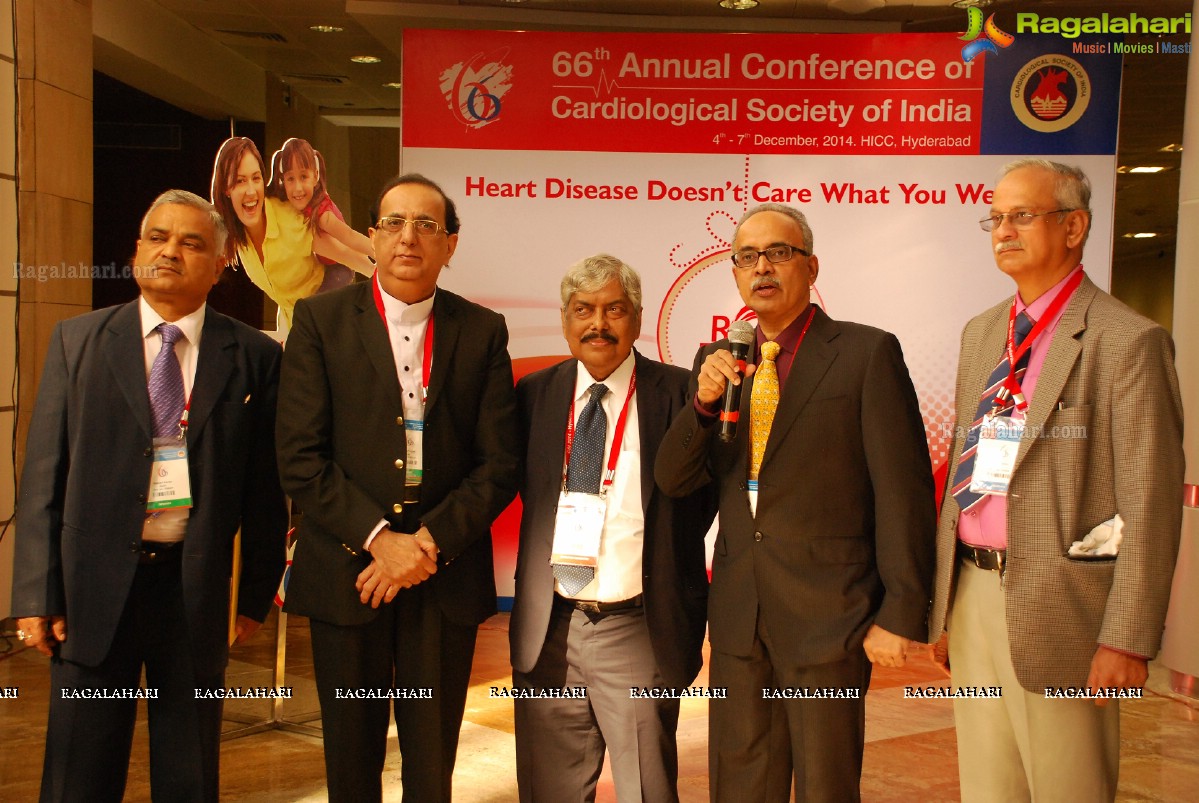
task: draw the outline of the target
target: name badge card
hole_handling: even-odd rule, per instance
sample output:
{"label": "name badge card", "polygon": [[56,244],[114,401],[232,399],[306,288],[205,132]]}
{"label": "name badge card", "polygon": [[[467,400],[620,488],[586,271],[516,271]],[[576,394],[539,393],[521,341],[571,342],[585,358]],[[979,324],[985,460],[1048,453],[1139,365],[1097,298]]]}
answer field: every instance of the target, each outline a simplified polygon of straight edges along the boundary
{"label": "name badge card", "polygon": [[154,438],[152,470],[147,501],[147,511],[157,511],[175,508],[190,508],[192,504],[186,439],[172,437]]}
{"label": "name badge card", "polygon": [[1024,420],[1003,416],[989,416],[981,425],[970,491],[978,494],[1007,495],[1025,425]]}
{"label": "name badge card", "polygon": [[606,497],[600,495],[572,492],[561,492],[555,519],[555,529],[551,562],[571,565],[597,567],[600,542],[606,514]]}
{"label": "name badge card", "polygon": [[758,487],[758,480],[747,480],[747,496],[751,512],[751,516],[756,517],[756,510],[759,490]]}
{"label": "name badge card", "polygon": [[423,474],[422,460],[423,448],[423,431],[424,427],[423,420],[405,419],[406,453],[405,481],[406,485],[418,485],[422,482]]}

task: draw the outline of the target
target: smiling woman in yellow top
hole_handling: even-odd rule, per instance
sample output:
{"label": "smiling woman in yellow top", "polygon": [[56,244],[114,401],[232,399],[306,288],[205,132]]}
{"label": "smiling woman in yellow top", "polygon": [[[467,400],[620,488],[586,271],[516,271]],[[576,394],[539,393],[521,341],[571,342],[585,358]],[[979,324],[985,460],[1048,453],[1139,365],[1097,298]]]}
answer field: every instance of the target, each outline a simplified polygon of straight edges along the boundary
{"label": "smiling woman in yellow top", "polygon": [[288,329],[296,300],[318,293],[325,278],[325,268],[313,251],[313,235],[304,218],[287,203],[265,196],[264,162],[254,142],[243,136],[225,140],[218,153],[212,178],[211,201],[224,217],[230,236],[229,260],[236,256],[252,282],[266,293],[278,306]]}

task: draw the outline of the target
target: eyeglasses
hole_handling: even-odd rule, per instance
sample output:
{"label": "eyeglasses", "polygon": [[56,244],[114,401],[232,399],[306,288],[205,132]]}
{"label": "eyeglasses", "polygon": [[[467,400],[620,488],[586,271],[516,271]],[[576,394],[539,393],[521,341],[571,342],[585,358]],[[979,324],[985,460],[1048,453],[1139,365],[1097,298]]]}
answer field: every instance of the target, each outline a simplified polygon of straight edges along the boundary
{"label": "eyeglasses", "polygon": [[411,220],[397,216],[388,216],[380,219],[376,227],[390,234],[397,234],[403,231],[409,223],[413,225],[418,235],[425,236],[432,236],[441,231],[449,233],[445,228],[433,220],[425,219],[415,219]]}
{"label": "eyeglasses", "polygon": [[793,245],[783,244],[771,246],[761,251],[750,249],[742,250],[732,254],[731,258],[735,267],[741,269],[748,269],[756,266],[760,256],[765,256],[769,263],[781,263],[790,260],[796,252],[805,257],[810,256],[809,252]]}
{"label": "eyeglasses", "polygon": [[1026,229],[1031,226],[1036,218],[1059,213],[1067,213],[1077,210],[1070,208],[1066,208],[1040,213],[1035,213],[1023,211],[1000,214],[985,218],[978,222],[983,231],[990,232],[1002,225],[1005,217],[1013,227],[1019,229]]}

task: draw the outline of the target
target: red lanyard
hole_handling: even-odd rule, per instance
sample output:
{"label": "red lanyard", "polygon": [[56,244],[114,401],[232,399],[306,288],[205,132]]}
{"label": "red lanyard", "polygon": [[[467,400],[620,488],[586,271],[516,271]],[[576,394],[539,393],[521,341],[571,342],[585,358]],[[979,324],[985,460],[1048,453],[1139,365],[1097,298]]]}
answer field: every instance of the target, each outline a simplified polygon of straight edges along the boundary
{"label": "red lanyard", "polygon": [[[425,332],[422,365],[422,384],[421,403],[424,404],[427,396],[430,376],[433,349],[434,327],[434,318],[430,311]],[[379,282],[377,272],[372,278],[372,287],[375,304],[379,314],[386,328],[390,331],[390,324],[387,318]]]}
{"label": "red lanyard", "polygon": [[[602,483],[601,494],[606,493],[608,488],[612,485],[625,429],[630,401],[636,386],[636,371],[635,366],[630,379],[629,389],[622,409],[618,418],[607,467]],[[565,488],[576,425],[574,409],[574,400],[572,399],[566,434],[565,451],[563,473],[563,488]]]}
{"label": "red lanyard", "polygon": [[1064,306],[1082,281],[1084,274],[1083,270],[1077,270],[1075,274],[1059,291],[1017,349],[1015,345],[1015,321],[1017,317],[1017,298],[1013,299],[1010,311],[1006,347],[1006,353],[1009,364],[1009,373],[1004,383],[1004,390],[1011,395],[1014,404],[1019,411],[1024,412],[1029,405],[1016,378],[1016,364],[1029,350],[1035,341],[1055,319],[1057,314]]}

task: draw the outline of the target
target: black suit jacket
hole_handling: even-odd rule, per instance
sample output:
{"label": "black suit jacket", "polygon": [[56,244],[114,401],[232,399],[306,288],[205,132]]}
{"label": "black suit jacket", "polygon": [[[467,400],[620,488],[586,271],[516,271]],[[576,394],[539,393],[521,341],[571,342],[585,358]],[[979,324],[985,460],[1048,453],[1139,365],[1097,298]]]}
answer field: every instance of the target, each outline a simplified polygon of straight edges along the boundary
{"label": "black suit jacket", "polygon": [[[701,668],[708,586],[703,539],[715,514],[715,489],[702,487],[685,499],[670,499],[657,490],[653,476],[654,458],[672,420],[687,403],[687,371],[636,355],[636,398],[639,426],[642,496],[645,524],[643,552],[643,588],[645,613],[660,673],[670,686],[687,687]],[[546,637],[554,591],[554,580],[550,563],[557,505],[561,488],[566,426],[576,382],[577,360],[570,359],[522,378],[516,387],[525,452],[525,469],[521,492],[523,507],[510,638],[513,667],[527,673],[535,666]]]}
{"label": "black suit jacket", "polygon": [[[394,462],[407,456],[400,388],[387,329],[374,303],[371,282],[364,282],[298,302],[283,361],[278,420],[279,463],[284,487],[303,510],[285,610],[341,626],[367,623],[380,613],[359,600],[354,581],[371,557],[361,546],[378,523],[403,499],[404,473]],[[489,526],[515,495],[518,470],[515,400],[505,323],[500,315],[439,288],[433,306],[435,325],[432,365],[425,413],[420,514],[440,550],[438,573],[428,580],[445,615],[460,624],[477,625],[497,610]]]}
{"label": "black suit jacket", "polygon": [[[917,399],[896,337],[872,327],[832,320],[819,308],[784,385],[760,472],[757,517],[751,516],[746,493],[752,376],[742,391],[740,425],[735,441],[725,445],[715,437],[716,426],[703,426],[693,406],[675,420],[657,457],[656,478],[667,494],[686,494],[715,478],[720,488],[720,526],[714,554],[709,614],[712,648],[734,655],[748,655],[753,643],[759,609],[784,660],[801,667],[840,660],[859,647],[871,623],[909,639],[924,641],[932,572],[935,516],[931,467]],[[729,346],[724,340],[699,350],[693,377],[710,351]]]}
{"label": "black suit jacket", "polygon": [[[61,321],[52,334],[29,434],[18,507],[13,606],[14,616],[67,615],[68,636],[59,653],[64,659],[94,667],[106,657],[136,571],[152,460],[152,428],[138,302],[134,302]],[[237,611],[261,622],[267,614],[283,568],[287,515],[275,465],[274,424],[281,348],[264,334],[210,309],[206,312],[194,381],[187,436],[193,502],[183,548],[183,597],[198,675],[222,671],[227,659],[228,615],[234,535],[242,528],[242,562]]]}

